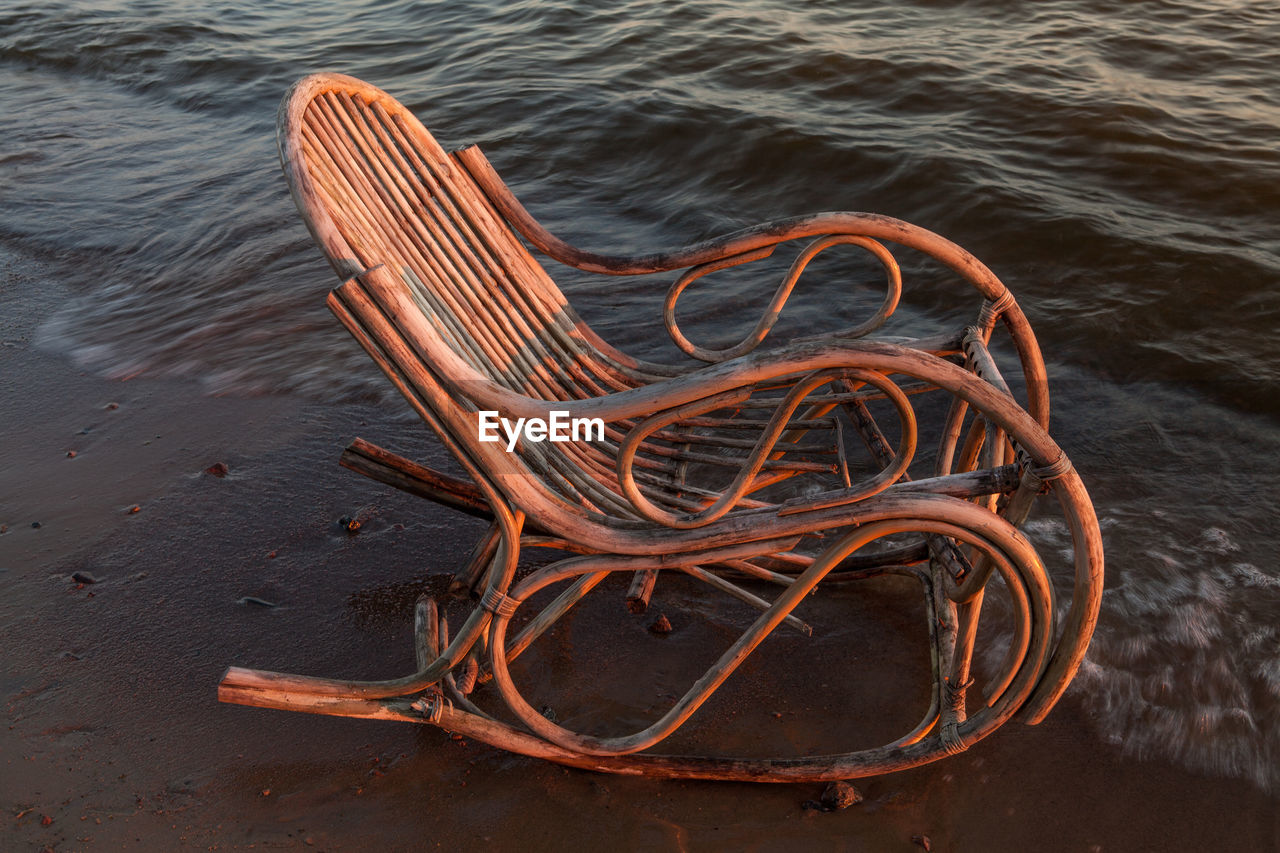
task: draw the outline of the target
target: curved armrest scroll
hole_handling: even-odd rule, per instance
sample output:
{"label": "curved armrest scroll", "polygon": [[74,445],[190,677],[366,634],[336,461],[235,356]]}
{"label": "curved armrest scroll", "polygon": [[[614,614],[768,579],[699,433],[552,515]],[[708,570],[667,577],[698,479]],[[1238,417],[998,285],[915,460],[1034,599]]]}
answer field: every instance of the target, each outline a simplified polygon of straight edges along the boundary
{"label": "curved armrest scroll", "polygon": [[735,358],[749,353],[764,340],[778,319],[793,288],[810,261],[827,248],[838,245],[857,245],[872,253],[885,269],[887,279],[886,296],[875,315],[855,327],[833,333],[835,337],[851,339],[861,337],[880,327],[896,309],[902,290],[901,270],[892,254],[878,241],[854,235],[836,234],[824,236],[812,242],[799,254],[780,283],[764,313],[750,333],[734,346],[718,350],[703,348],[691,343],[680,330],[675,315],[676,302],[683,291],[698,278],[715,271],[768,257],[775,250],[772,245],[743,254],[699,265],[689,270],[672,284],[664,303],[663,321],[668,333],[678,348],[694,358],[713,363]]}
{"label": "curved armrest scroll", "polygon": [[887,241],[924,252],[956,271],[989,299],[996,300],[1008,291],[1005,286],[981,261],[956,244],[928,230],[889,216],[860,212],[829,212],[778,219],[671,251],[630,256],[610,255],[581,250],[552,234],[528,212],[477,146],[472,145],[454,152],[453,157],[512,226],[541,251],[557,261],[585,271],[616,275],[631,275],[671,271],[726,259],[793,239],[842,234]]}
{"label": "curved armrest scroll", "polygon": [[886,489],[900,478],[912,460],[916,444],[916,423],[913,410],[906,396],[889,377],[879,372],[850,366],[814,371],[797,380],[773,413],[731,484],[708,506],[696,512],[676,514],[654,504],[642,494],[634,479],[633,468],[636,453],[644,441],[655,432],[682,419],[725,407],[726,393],[658,411],[635,426],[620,445],[617,461],[617,473],[622,491],[639,513],[650,520],[677,529],[689,529],[704,526],[724,516],[744,498],[767,460],[780,450],[779,443],[788,431],[791,417],[813,391],[835,380],[851,381],[871,385],[891,399],[901,421],[902,433],[896,455],[880,472],[846,491],[844,502],[861,500]]}

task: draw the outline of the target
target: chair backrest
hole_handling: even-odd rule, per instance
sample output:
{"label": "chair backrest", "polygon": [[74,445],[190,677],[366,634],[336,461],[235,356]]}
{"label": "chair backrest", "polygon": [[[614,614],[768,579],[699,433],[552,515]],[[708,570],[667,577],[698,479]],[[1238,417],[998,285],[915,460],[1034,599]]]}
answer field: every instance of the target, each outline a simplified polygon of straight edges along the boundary
{"label": "chair backrest", "polygon": [[286,96],[279,115],[279,141],[282,160],[293,194],[310,230],[341,277],[349,277],[380,263],[395,267],[445,343],[480,374],[518,392],[543,399],[573,399],[636,384],[635,371],[617,353],[603,350],[539,263],[531,255],[466,172],[409,111],[384,91],[357,79],[337,74],[316,74],[299,81]]}
{"label": "chair backrest", "polygon": [[[286,94],[279,113],[278,139],[283,169],[306,224],[341,278],[359,276],[411,354],[395,340],[361,341],[384,367],[406,395],[433,410],[437,429],[445,429],[475,456],[488,456],[490,473],[510,483],[527,473],[534,481],[533,498],[550,508],[613,518],[637,518],[620,492],[613,467],[619,435],[612,428],[609,440],[526,447],[518,454],[493,455],[493,448],[476,446],[476,405],[460,390],[468,383],[493,383],[508,391],[538,400],[583,399],[648,383],[654,378],[637,362],[610,348],[587,327],[454,155],[449,155],[406,108],[381,89],[342,74],[315,74],[302,79]],[[421,367],[432,373],[421,383],[408,374]]]}

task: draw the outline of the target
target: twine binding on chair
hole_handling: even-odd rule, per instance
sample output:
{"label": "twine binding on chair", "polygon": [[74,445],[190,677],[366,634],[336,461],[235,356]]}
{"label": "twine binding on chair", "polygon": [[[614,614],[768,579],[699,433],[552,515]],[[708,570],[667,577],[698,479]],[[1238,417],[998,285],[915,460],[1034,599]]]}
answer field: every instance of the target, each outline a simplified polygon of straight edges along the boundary
{"label": "twine binding on chair", "polygon": [[1010,290],[1006,289],[996,300],[985,300],[980,310],[977,323],[979,328],[987,330],[992,328],[997,318],[1016,302]]}
{"label": "twine binding on chair", "polygon": [[517,599],[493,589],[488,589],[480,600],[480,607],[489,612],[508,619],[515,613],[521,602]]}
{"label": "twine binding on chair", "polygon": [[452,710],[453,706],[451,701],[440,692],[433,692],[428,696],[418,699],[411,704],[411,708],[419,712],[427,722],[433,725],[439,725],[445,709]]}
{"label": "twine binding on chair", "polygon": [[949,679],[944,680],[944,705],[945,711],[944,720],[939,729],[940,741],[948,755],[955,755],[967,750],[968,746],[961,737],[958,730],[960,723],[965,719],[965,698],[967,689],[974,683],[974,679],[970,678],[958,686]]}

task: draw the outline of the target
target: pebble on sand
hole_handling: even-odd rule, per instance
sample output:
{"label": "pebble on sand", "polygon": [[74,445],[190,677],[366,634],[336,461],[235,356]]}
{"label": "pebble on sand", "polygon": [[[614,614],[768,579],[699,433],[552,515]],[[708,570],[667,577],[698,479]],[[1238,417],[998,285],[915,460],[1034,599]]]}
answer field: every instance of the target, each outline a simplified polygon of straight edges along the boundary
{"label": "pebble on sand", "polygon": [[820,798],[823,805],[833,810],[846,808],[863,801],[863,796],[854,786],[844,781],[834,781],[829,783]]}
{"label": "pebble on sand", "polygon": [[217,462],[204,470],[204,473],[215,477],[222,478],[226,476],[229,472],[228,466],[223,462]]}
{"label": "pebble on sand", "polygon": [[844,781],[833,781],[827,785],[819,800],[806,800],[801,805],[806,811],[819,812],[831,812],[844,809],[863,801],[863,795],[852,785]]}
{"label": "pebble on sand", "polygon": [[665,614],[660,614],[656,620],[649,626],[648,630],[657,635],[664,635],[669,634],[672,630],[671,624]]}

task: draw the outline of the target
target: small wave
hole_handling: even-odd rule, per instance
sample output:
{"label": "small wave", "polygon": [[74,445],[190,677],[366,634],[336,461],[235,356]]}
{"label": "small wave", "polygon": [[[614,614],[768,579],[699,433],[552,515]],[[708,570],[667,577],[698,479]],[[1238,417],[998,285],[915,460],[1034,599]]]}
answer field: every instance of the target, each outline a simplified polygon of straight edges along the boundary
{"label": "small wave", "polygon": [[1247,778],[1266,790],[1280,785],[1280,638],[1271,620],[1280,598],[1269,605],[1256,599],[1257,590],[1280,590],[1280,577],[1230,558],[1242,550],[1228,530],[1217,526],[1204,527],[1196,538],[1183,539],[1176,515],[1167,513],[1145,529],[1135,530],[1132,525],[1118,527],[1108,548],[1131,554],[1129,541],[1116,548],[1114,538],[1157,540],[1140,553],[1146,562],[1124,567],[1125,576],[1143,575],[1143,583],[1124,583],[1106,592],[1102,617],[1085,664],[1072,688],[1104,737],[1135,757],[1172,759],[1203,772]]}

